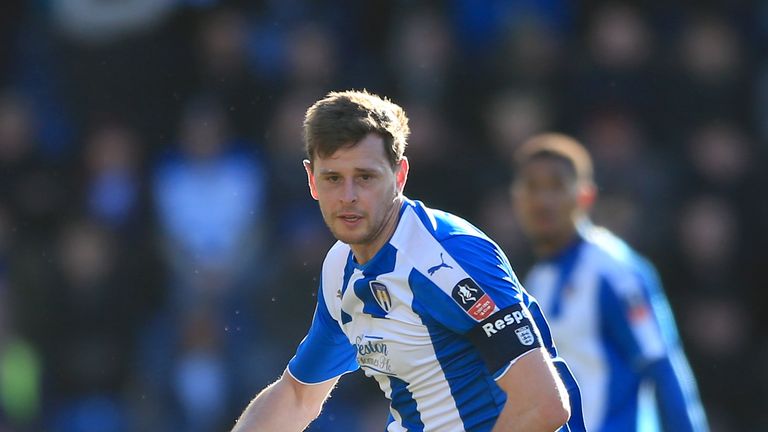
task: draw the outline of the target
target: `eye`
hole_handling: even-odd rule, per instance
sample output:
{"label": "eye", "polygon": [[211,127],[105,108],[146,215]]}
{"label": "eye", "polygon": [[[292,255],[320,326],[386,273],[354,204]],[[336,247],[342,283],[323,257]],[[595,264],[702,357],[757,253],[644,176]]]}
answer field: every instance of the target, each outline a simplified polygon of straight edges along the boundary
{"label": "eye", "polygon": [[329,175],[325,177],[326,181],[330,182],[331,183],[337,183],[340,181],[341,177],[337,175]]}

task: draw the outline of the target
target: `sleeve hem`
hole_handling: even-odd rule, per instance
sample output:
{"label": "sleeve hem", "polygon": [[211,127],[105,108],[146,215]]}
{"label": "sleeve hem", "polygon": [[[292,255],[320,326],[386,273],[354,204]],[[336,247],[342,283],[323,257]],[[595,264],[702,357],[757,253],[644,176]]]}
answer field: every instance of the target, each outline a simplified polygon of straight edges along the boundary
{"label": "sleeve hem", "polygon": [[346,371],[327,379],[321,381],[315,382],[307,382],[299,379],[295,374],[291,372],[289,364],[285,370],[292,378],[301,384],[310,386],[323,384],[338,378],[350,372],[351,371]]}
{"label": "sleeve hem", "polygon": [[534,348],[521,354],[515,358],[510,361],[505,367],[498,372],[494,374],[494,381],[497,381],[502,378],[517,361],[528,354],[535,351],[536,349],[540,349],[542,347],[534,347]]}

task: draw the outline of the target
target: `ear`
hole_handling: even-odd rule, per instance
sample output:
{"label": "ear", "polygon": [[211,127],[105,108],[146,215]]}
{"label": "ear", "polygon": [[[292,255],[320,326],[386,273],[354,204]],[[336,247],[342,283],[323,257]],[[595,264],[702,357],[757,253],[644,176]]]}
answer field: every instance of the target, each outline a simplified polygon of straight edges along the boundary
{"label": "ear", "polygon": [[578,187],[578,192],[577,199],[578,207],[585,212],[590,211],[594,204],[596,200],[597,196],[597,189],[594,183],[590,182],[582,182]]}
{"label": "ear", "polygon": [[318,200],[317,188],[311,162],[308,159],[303,160],[303,165],[307,174],[309,190],[311,195],[313,199]]}
{"label": "ear", "polygon": [[396,185],[398,193],[402,195],[407,180],[409,169],[409,163],[407,157],[403,156],[399,162],[395,172],[396,178]]}

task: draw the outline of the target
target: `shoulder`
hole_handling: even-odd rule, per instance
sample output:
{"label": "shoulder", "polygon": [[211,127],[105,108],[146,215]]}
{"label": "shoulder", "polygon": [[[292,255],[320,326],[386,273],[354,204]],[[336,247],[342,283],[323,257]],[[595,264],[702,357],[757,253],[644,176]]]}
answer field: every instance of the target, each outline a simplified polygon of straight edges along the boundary
{"label": "shoulder", "polygon": [[603,227],[589,227],[582,233],[585,241],[584,255],[583,259],[585,264],[595,269],[606,282],[620,294],[629,294],[643,286],[646,279],[656,273],[653,265],[624,241]]}
{"label": "shoulder", "polygon": [[429,208],[419,201],[406,200],[404,204],[399,225],[390,242],[398,251],[416,262],[426,259],[432,266],[440,263],[440,254],[449,255],[454,259],[460,262],[467,261],[475,261],[481,257],[490,255],[501,260],[506,264],[506,258],[500,248],[485,234],[465,219],[444,211]]}
{"label": "shoulder", "polygon": [[398,228],[393,236],[391,243],[400,250],[408,251],[413,250],[423,253],[431,249],[441,249],[450,244],[461,244],[468,247],[479,245],[498,248],[483,232],[469,222],[460,217],[444,211],[426,207],[422,202],[406,200],[404,204]]}
{"label": "shoulder", "polygon": [[465,219],[445,211],[430,208],[419,201],[414,201],[406,200],[404,211],[411,213],[418,218],[418,222],[438,241],[441,242],[455,236],[467,235],[481,237],[486,237],[484,233]]}
{"label": "shoulder", "polygon": [[465,220],[449,213],[425,207],[421,202],[406,202],[401,218],[400,224],[390,243],[406,258],[416,271],[450,295],[459,282],[469,279],[484,288],[506,291],[513,296],[518,294],[519,283],[503,251],[481,231]]}
{"label": "shoulder", "polygon": [[324,300],[329,311],[335,310],[333,299],[335,299],[338,291],[342,286],[344,278],[344,273],[351,249],[347,244],[337,241],[330,249],[326,255],[322,267],[320,289],[320,296]]}
{"label": "shoulder", "polygon": [[336,269],[340,271],[345,267],[351,248],[346,244],[338,240],[328,251],[324,260],[322,268],[324,273]]}

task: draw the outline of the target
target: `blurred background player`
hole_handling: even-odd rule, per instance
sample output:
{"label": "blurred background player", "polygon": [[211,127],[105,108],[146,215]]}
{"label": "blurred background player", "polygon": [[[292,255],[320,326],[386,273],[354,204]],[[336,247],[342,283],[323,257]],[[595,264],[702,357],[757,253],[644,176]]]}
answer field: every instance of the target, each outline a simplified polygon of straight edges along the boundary
{"label": "blurred background player", "polygon": [[527,276],[525,286],[538,300],[549,322],[560,353],[572,367],[583,393],[585,421],[590,431],[657,430],[658,422],[667,431],[708,431],[695,382],[680,344],[672,314],[653,265],[608,230],[591,224],[588,213],[596,198],[591,158],[585,148],[570,136],[548,133],[532,137],[517,149],[515,177],[512,188],[514,204],[522,229],[531,241],[538,260]]}

